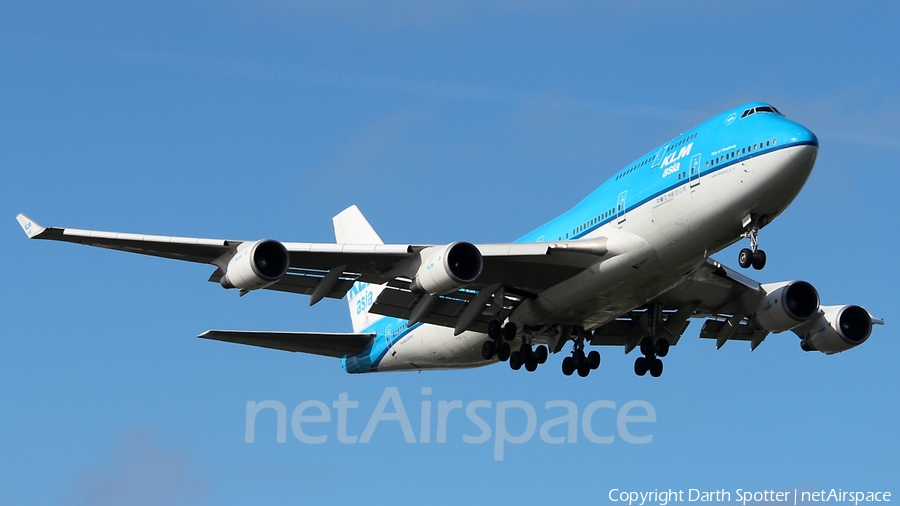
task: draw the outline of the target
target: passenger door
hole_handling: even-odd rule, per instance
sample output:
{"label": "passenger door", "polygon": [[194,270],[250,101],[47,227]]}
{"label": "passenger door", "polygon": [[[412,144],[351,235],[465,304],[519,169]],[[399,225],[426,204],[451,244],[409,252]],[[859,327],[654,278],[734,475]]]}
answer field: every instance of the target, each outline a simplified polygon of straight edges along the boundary
{"label": "passenger door", "polygon": [[626,202],[627,190],[621,192],[618,198],[617,203],[616,209],[617,219],[617,224],[621,225],[626,219]]}
{"label": "passenger door", "polygon": [[700,168],[701,154],[698,153],[691,158],[689,171],[690,187],[692,188],[700,184]]}

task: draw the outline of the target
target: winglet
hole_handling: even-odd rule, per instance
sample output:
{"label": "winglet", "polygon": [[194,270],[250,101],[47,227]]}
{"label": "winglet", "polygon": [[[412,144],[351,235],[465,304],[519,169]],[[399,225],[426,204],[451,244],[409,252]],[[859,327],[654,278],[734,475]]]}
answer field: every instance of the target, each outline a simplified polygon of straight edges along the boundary
{"label": "winglet", "polygon": [[20,213],[16,218],[18,222],[28,237],[28,238],[32,238],[42,233],[46,229],[25,215]]}

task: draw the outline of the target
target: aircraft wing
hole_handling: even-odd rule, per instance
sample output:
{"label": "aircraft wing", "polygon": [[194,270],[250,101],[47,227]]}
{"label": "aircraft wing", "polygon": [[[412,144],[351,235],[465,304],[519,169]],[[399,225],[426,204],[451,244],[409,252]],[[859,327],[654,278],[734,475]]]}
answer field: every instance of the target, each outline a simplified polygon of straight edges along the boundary
{"label": "aircraft wing", "polygon": [[[398,279],[408,281],[415,268],[422,262],[419,253],[434,245],[390,244],[349,244],[284,242],[284,246],[289,253],[290,263],[287,274],[266,289],[311,295],[316,303],[321,297],[342,298],[356,281],[379,284]],[[520,293],[537,293],[577,274],[607,253],[605,238],[593,241],[564,241],[552,243],[515,243],[476,245],[483,257],[482,275],[467,287],[475,290],[500,284]],[[23,214],[18,214],[17,220],[29,238],[68,242],[160,257],[215,265],[219,267],[210,277],[208,281],[219,282],[224,274],[222,259],[228,259],[245,240],[195,238],[137,234],[68,228],[44,227]],[[314,295],[329,273],[333,274],[323,294]]]}
{"label": "aircraft wing", "polygon": [[698,267],[683,281],[658,297],[658,301],[663,302],[666,307],[682,307],[696,302],[695,316],[726,314],[752,314],[764,293],[759,283],[711,259],[708,259]]}
{"label": "aircraft wing", "polygon": [[43,227],[23,214],[19,214],[16,219],[30,239],[42,239],[75,243],[174,259],[203,263],[210,263],[241,243],[243,241],[232,241],[217,239],[207,239],[136,234],[65,228]]}
{"label": "aircraft wing", "polygon": [[339,358],[356,355],[368,348],[376,334],[330,333],[291,332],[252,331],[210,330],[198,335],[201,338],[287,351],[307,353]]}
{"label": "aircraft wing", "polygon": [[676,344],[687,327],[689,318],[707,318],[699,337],[716,339],[719,347],[729,339],[751,341],[753,349],[769,334],[752,327],[750,321],[760,300],[766,294],[759,283],[711,259],[707,259],[704,263],[700,264],[683,280],[651,301],[648,307],[657,309],[641,309],[627,313],[591,332],[590,341],[592,345],[624,346],[626,353],[638,345],[644,335],[653,316],[650,311],[659,310],[657,317],[661,327],[661,332],[672,345]]}

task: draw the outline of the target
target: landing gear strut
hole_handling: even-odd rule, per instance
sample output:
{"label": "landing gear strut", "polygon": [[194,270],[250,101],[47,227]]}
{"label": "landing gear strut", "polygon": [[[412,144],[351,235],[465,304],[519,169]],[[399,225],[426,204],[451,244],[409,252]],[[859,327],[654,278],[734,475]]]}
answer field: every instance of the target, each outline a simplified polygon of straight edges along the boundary
{"label": "landing gear strut", "polygon": [[587,377],[591,370],[596,370],[600,365],[601,357],[598,351],[594,350],[585,355],[584,350],[584,336],[583,334],[574,340],[575,344],[571,356],[564,358],[562,362],[562,371],[564,375],[570,376],[577,371],[579,376],[583,377]]}
{"label": "landing gear strut", "polygon": [[751,243],[750,248],[745,248],[740,251],[738,259],[740,267],[747,268],[752,267],[757,270],[763,269],[766,264],[766,252],[758,248],[758,240],[759,226],[758,224],[759,216],[752,217],[747,230],[742,236],[749,238]]}
{"label": "landing gear strut", "polygon": [[652,337],[647,336],[643,338],[640,344],[640,350],[643,356],[637,358],[634,365],[634,370],[637,375],[643,376],[649,371],[652,377],[660,377],[663,371],[663,361],[658,357],[665,357],[668,353],[670,344],[666,338],[658,338],[655,344]]}

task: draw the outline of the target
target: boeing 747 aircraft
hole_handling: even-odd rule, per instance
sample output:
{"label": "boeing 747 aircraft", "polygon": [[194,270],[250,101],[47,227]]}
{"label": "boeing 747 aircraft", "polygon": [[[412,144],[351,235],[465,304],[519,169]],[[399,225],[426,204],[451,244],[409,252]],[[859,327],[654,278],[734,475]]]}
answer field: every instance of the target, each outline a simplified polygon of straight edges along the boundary
{"label": "boeing 747 aircraft", "polygon": [[752,351],[771,333],[794,332],[802,350],[836,354],[864,343],[880,320],[858,305],[822,306],[813,284],[798,280],[761,284],[709,258],[714,253],[745,238],[750,240],[737,259],[742,268],[763,269],[767,255],[759,246],[759,232],[786,209],[803,187],[817,158],[818,140],[812,132],[765,103],[750,103],[715,117],[642,156],[599,187],[570,210],[512,243],[474,244],[461,241],[443,245],[385,244],[355,205],[333,217],[336,244],[186,238],[44,227],[22,214],[16,217],[29,238],[71,242],[216,266],[209,280],[243,293],[263,289],[310,295],[311,306],[326,298],[348,298],[354,333],[327,333],[209,330],[201,338],[339,358],[347,373],[473,367],[507,361],[512,369],[533,371],[573,340],[572,351],[561,362],[563,374],[585,376],[600,366],[601,355],[585,346],[620,346],[627,353],[639,349],[633,368],[638,375],[661,376],[664,358],[686,330],[689,318],[704,319],[699,337],[715,340],[718,348],[730,340],[749,341]]}

